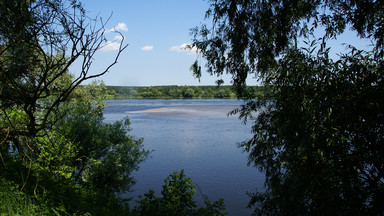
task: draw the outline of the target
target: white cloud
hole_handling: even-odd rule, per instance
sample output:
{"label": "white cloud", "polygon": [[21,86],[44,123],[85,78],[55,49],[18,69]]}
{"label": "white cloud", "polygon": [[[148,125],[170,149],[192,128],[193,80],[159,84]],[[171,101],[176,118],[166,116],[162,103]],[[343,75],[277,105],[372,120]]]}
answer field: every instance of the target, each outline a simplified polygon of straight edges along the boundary
{"label": "white cloud", "polygon": [[123,31],[127,32],[128,30],[128,28],[126,24],[124,23],[118,23],[118,25],[114,28],[118,31]]}
{"label": "white cloud", "polygon": [[153,49],[153,46],[145,46],[140,49],[143,51],[149,51]]}
{"label": "white cloud", "polygon": [[104,52],[116,51],[119,50],[122,39],[123,41],[123,36],[121,35],[117,35],[115,36],[113,41],[109,41],[109,40],[105,43],[101,45],[100,49]]}
{"label": "white cloud", "polygon": [[123,40],[123,36],[121,35],[116,35],[114,38],[115,41],[119,41]]}
{"label": "white cloud", "polygon": [[117,31],[122,31],[127,32],[128,30],[128,28],[126,24],[124,23],[118,23],[117,25],[110,29],[106,30],[105,29],[105,33],[107,33]]}
{"label": "white cloud", "polygon": [[168,50],[172,51],[186,53],[190,55],[196,54],[197,52],[197,48],[195,47],[189,48],[193,45],[190,44],[184,43],[182,44],[177,46],[173,46]]}
{"label": "white cloud", "polygon": [[114,51],[119,50],[120,46],[120,43],[115,41],[108,41],[108,42],[104,44],[101,46],[101,50],[104,52]]}

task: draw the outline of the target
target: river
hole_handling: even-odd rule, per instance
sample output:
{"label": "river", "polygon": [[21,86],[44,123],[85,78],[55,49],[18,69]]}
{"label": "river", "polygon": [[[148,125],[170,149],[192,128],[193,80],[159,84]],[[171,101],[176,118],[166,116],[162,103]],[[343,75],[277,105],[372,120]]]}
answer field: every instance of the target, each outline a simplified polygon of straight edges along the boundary
{"label": "river", "polygon": [[[264,175],[255,168],[247,166],[247,154],[237,147],[239,143],[251,137],[251,126],[242,124],[236,116],[226,116],[229,111],[239,106],[242,102],[237,100],[227,99],[172,99],[168,100],[109,100],[104,111],[105,122],[112,122],[120,120],[126,116],[130,117],[132,130],[129,134],[144,139],[145,149],[154,150],[146,161],[140,165],[140,169],[132,174],[137,182],[133,188],[134,192],[126,194],[135,198],[138,194],[143,194],[151,188],[159,195],[164,179],[174,171],[185,170],[185,174],[193,180],[200,188],[203,194],[207,195],[211,201],[223,198],[229,215],[250,215],[253,211],[246,207],[250,198],[246,192],[255,192],[257,187],[259,191],[263,190]],[[198,191],[196,199],[202,201]]]}

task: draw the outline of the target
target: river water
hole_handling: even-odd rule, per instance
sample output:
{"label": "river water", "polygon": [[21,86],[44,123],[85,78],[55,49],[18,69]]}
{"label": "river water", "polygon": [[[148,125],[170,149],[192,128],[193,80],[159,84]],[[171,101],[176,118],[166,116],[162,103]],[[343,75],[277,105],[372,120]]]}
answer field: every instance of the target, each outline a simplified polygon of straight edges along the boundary
{"label": "river water", "polygon": [[[247,166],[247,154],[237,147],[237,144],[251,137],[251,126],[242,124],[236,116],[226,116],[229,111],[239,106],[242,102],[237,100],[223,99],[191,99],[185,100],[177,99],[169,100],[109,100],[104,111],[105,122],[113,122],[129,116],[132,130],[129,134],[144,139],[144,145],[146,149],[153,150],[150,158],[140,165],[140,169],[132,174],[137,182],[133,189],[127,196],[135,197],[139,194],[143,194],[151,189],[160,194],[164,179],[174,171],[184,169],[186,176],[190,177],[193,181],[211,201],[223,198],[229,215],[250,215],[253,211],[246,207],[250,198],[246,192],[263,191],[264,176],[256,168]],[[202,196],[197,193],[196,199],[202,201]]]}

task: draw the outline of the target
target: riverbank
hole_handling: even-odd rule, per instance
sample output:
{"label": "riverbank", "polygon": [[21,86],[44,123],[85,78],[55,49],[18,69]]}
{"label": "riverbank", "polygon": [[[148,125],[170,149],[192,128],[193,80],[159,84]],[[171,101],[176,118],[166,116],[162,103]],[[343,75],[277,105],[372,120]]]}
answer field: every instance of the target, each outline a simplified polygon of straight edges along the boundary
{"label": "riverbank", "polygon": [[[236,99],[237,97],[236,92],[233,86],[150,86],[146,87],[124,86],[106,86],[108,93],[110,99],[182,99],[186,98],[201,99]],[[263,96],[268,93],[265,87],[259,86],[254,86],[250,87],[247,87],[254,97]]]}

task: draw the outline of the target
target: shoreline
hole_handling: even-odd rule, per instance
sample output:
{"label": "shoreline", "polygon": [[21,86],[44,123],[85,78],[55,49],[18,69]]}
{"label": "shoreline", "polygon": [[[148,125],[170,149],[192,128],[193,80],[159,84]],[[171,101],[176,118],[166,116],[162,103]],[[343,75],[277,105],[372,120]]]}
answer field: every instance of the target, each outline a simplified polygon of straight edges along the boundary
{"label": "shoreline", "polygon": [[147,109],[131,111],[127,111],[126,113],[138,113],[159,114],[181,114],[200,115],[218,115],[227,117],[229,112],[239,107],[231,105],[225,106],[202,105],[192,105],[190,106],[175,106],[156,108]]}

